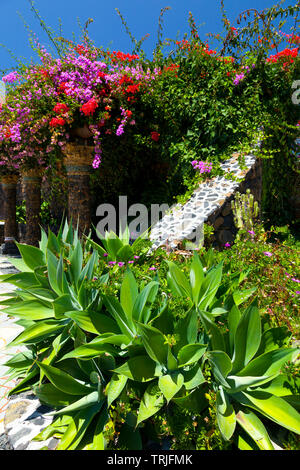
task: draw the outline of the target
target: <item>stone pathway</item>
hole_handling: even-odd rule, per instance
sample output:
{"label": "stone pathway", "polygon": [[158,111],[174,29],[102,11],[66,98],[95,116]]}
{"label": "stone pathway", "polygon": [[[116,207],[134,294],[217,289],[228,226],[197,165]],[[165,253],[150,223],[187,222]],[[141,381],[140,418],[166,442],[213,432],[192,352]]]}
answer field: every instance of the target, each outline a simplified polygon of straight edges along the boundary
{"label": "stone pathway", "polygon": [[171,210],[165,214],[159,222],[153,226],[150,236],[154,249],[163,245],[168,245],[172,248],[176,247],[179,241],[197,239],[200,247],[203,239],[203,225],[224,203],[239,187],[241,181],[254,166],[257,158],[253,155],[247,155],[245,158],[245,165],[246,169],[241,170],[237,157],[235,156],[223,163],[221,167],[226,173],[230,171],[235,177],[240,179],[240,181],[236,181],[219,176],[202,183],[194,192],[186,204],[177,204]]}
{"label": "stone pathway", "polygon": [[[9,317],[1,311],[2,305],[0,307],[0,436],[4,431],[4,418],[8,403],[7,394],[11,388],[15,387],[15,380],[10,380],[7,376],[8,368],[2,365],[10,358],[10,354],[14,354],[20,351],[20,347],[11,348],[8,350],[5,349],[8,344],[21,332],[23,328],[15,324],[13,319]],[[17,272],[8,261],[6,257],[0,255],[0,275],[15,272]],[[15,290],[15,286],[8,284],[4,284],[0,283],[0,288],[1,300],[5,300],[5,294],[6,294]]]}

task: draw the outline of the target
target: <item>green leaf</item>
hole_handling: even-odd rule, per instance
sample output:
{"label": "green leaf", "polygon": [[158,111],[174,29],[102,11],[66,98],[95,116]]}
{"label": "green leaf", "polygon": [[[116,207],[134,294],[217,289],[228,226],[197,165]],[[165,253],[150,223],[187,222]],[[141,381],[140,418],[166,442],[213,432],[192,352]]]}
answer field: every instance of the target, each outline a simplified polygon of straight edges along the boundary
{"label": "green leaf", "polygon": [[204,327],[206,332],[210,339],[212,348],[214,350],[226,351],[226,347],[223,335],[220,329],[214,322],[208,312],[203,311],[199,310],[199,317]]}
{"label": "green leaf", "polygon": [[73,411],[78,411],[83,409],[88,408],[95,404],[100,402],[99,398],[99,394],[98,391],[92,391],[92,392],[80,398],[76,401],[60,410],[53,412],[54,415],[67,414],[75,412]]}
{"label": "green leaf", "polygon": [[79,327],[86,331],[91,333],[100,334],[109,332],[119,334],[119,329],[115,321],[107,316],[97,312],[85,311],[72,311],[67,313],[66,311],[65,316],[74,320]]}
{"label": "green leaf", "polygon": [[92,389],[82,384],[71,376],[65,372],[55,367],[38,362],[37,363],[40,368],[45,374],[52,384],[57,388],[63,392],[73,395],[85,395],[91,393]]}
{"label": "green leaf", "polygon": [[83,255],[82,249],[80,241],[78,241],[70,259],[70,272],[72,276],[73,283],[77,286],[81,271],[82,271]]}
{"label": "green leaf", "polygon": [[37,267],[46,265],[46,261],[44,253],[38,248],[30,245],[22,244],[16,242],[16,244],[19,250],[23,260],[28,267],[33,270]]}
{"label": "green leaf", "polygon": [[117,374],[124,375],[132,380],[140,382],[145,382],[151,380],[156,376],[161,375],[161,369],[157,363],[152,360],[147,356],[135,356],[113,371]]}
{"label": "green leaf", "polygon": [[83,450],[105,450],[105,439],[103,433],[105,426],[109,419],[109,416],[106,408],[103,408],[98,419],[93,435],[93,439],[92,443],[86,446]]}
{"label": "green leaf", "polygon": [[232,367],[232,364],[230,359],[226,353],[222,351],[212,351],[205,354],[212,366],[213,373],[220,384],[226,388],[229,388],[229,385],[225,379],[231,371]]}
{"label": "green leaf", "polygon": [[234,347],[234,340],[236,332],[237,327],[241,317],[241,313],[237,306],[233,305],[228,315],[228,319],[229,339],[229,345],[230,353],[231,357],[233,355]]}
{"label": "green leaf", "polygon": [[286,326],[282,327],[271,328],[263,332],[261,340],[260,346],[256,354],[258,356],[266,352],[283,347],[283,346],[287,345],[291,338],[291,334]]}
{"label": "green leaf", "polygon": [[213,301],[220,285],[222,277],[223,262],[216,266],[210,269],[204,279],[202,283],[199,295],[198,309],[206,311]]}
{"label": "green leaf", "polygon": [[84,409],[78,412],[72,419],[57,448],[57,450],[74,450],[78,446],[80,442],[83,438],[88,427],[94,417],[100,410],[102,405],[100,402],[92,406],[87,409]]}
{"label": "green leaf", "polygon": [[165,338],[163,334],[157,329],[147,325],[138,324],[138,331],[141,337],[144,346],[148,354],[152,360],[159,363],[163,365],[167,365],[168,351],[168,346]]}
{"label": "green leaf", "polygon": [[182,387],[184,382],[184,378],[182,374],[178,372],[173,372],[175,373],[164,375],[159,377],[158,384],[159,388],[168,402],[177,394]]}
{"label": "green leaf", "polygon": [[288,361],[292,361],[299,353],[299,349],[280,348],[280,349],[272,350],[253,359],[246,367],[239,371],[238,376],[269,376],[278,375],[283,365]]}
{"label": "green leaf", "polygon": [[237,394],[237,398],[243,405],[248,406],[258,411],[265,416],[279,425],[284,427],[295,433],[300,434],[300,414],[289,404],[283,399],[270,394],[270,393],[258,391],[252,392],[241,392]]}
{"label": "green leaf", "polygon": [[253,376],[246,376],[242,377],[230,375],[229,377],[229,374],[226,380],[229,385],[231,389],[226,391],[228,391],[228,393],[233,393],[233,394],[246,389],[249,387],[255,387],[266,383],[271,381],[274,377],[275,376],[261,376],[257,377]]}
{"label": "green leaf", "polygon": [[47,320],[45,321],[41,321],[29,327],[14,339],[10,344],[10,346],[13,346],[21,344],[32,344],[37,343],[43,340],[53,334],[57,333],[63,329],[65,325],[56,321],[52,320]]}
{"label": "green leaf", "polygon": [[122,426],[119,437],[118,441],[118,445],[123,449],[130,450],[142,450],[142,440],[141,438],[139,429],[134,429],[130,426],[125,423]]}
{"label": "green leaf", "polygon": [[189,344],[180,349],[180,350],[178,354],[178,366],[180,367],[195,363],[196,362],[201,358],[206,350],[207,346],[208,345],[198,344]]}
{"label": "green leaf", "polygon": [[115,399],[117,399],[123,390],[127,382],[128,378],[127,376],[114,373],[112,377],[106,388],[105,392],[107,396],[108,405],[108,409]]}
{"label": "green leaf", "polygon": [[185,275],[178,267],[176,264],[170,261],[167,261],[169,268],[168,274],[167,275],[167,279],[170,287],[174,295],[175,295],[190,299],[192,298],[192,290],[190,284]]}
{"label": "green leaf", "polygon": [[34,273],[30,272],[19,272],[21,273],[0,275],[0,282],[7,282],[18,287],[19,288],[24,289],[34,287],[38,287],[40,283],[38,282]]}
{"label": "green leaf", "polygon": [[51,383],[45,383],[47,384],[42,384],[38,386],[34,387],[34,392],[41,402],[54,407],[58,407],[67,406],[81,398],[80,395],[74,395],[64,392],[60,390]]}
{"label": "green leaf", "polygon": [[236,416],[233,407],[230,403],[228,397],[221,386],[217,393],[216,402],[217,421],[222,437],[227,441],[229,441],[233,434],[235,430],[236,424]]}
{"label": "green leaf", "polygon": [[120,293],[120,299],[121,305],[128,318],[132,319],[132,315],[133,309],[134,304],[138,295],[138,287],[136,281],[132,272],[128,267],[127,269],[121,286]]}
{"label": "green leaf", "polygon": [[236,306],[238,306],[247,300],[257,289],[257,287],[253,287],[253,288],[243,290],[235,291],[233,294],[233,299],[235,303]]}
{"label": "green leaf", "polygon": [[15,305],[4,309],[4,313],[22,318],[25,318],[31,320],[41,320],[54,317],[54,312],[52,308],[48,308],[42,303],[37,300],[28,300]]}
{"label": "green leaf", "polygon": [[[259,347],[261,339],[261,321],[259,311],[255,300],[247,309],[242,316],[237,327],[234,342],[234,352],[232,361],[233,363],[233,369],[232,373],[235,374],[246,366],[256,353]],[[247,373],[246,375],[252,375]]]}
{"label": "green leaf", "polygon": [[183,397],[173,398],[172,402],[179,406],[179,407],[194,413],[201,414],[204,409],[208,407],[208,400],[206,399],[204,389],[200,387],[194,390]]}
{"label": "green leaf", "polygon": [[133,324],[130,320],[126,315],[121,305],[117,299],[112,296],[106,296],[102,299],[107,309],[114,319],[118,325],[122,333],[126,335],[130,338],[134,337],[135,328]]}
{"label": "green leaf", "polygon": [[193,368],[187,371],[182,370],[182,373],[184,377],[184,385],[186,389],[188,391],[193,389],[197,387],[201,384],[205,382],[205,379],[203,375],[201,370],[201,366],[197,363]]}
{"label": "green leaf", "polygon": [[155,299],[158,291],[159,283],[155,281],[151,281],[136,298],[134,303],[132,312],[132,316],[135,320],[140,322],[147,323],[149,319],[150,315],[150,310],[151,306]]}
{"label": "green leaf", "polygon": [[240,410],[236,415],[236,419],[239,424],[256,443],[260,450],[275,450],[272,444],[268,434],[263,424],[259,418],[255,414],[249,410],[244,411]]}
{"label": "green leaf", "polygon": [[198,254],[195,251],[193,258],[193,260],[191,264],[190,273],[190,283],[191,285],[193,302],[197,305],[199,300],[199,295],[201,287],[203,281],[205,276],[204,275],[203,267]]}
{"label": "green leaf", "polygon": [[139,409],[138,416],[137,425],[144,421],[155,414],[161,409],[164,404],[164,398],[157,384],[150,384],[147,388],[142,399]]}

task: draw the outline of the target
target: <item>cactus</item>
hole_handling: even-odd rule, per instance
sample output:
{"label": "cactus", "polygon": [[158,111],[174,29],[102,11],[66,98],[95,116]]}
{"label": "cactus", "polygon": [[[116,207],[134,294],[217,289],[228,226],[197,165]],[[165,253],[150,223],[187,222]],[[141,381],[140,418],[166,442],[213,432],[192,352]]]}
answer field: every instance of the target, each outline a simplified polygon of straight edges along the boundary
{"label": "cactus", "polygon": [[246,194],[241,194],[238,192],[236,193],[235,198],[231,203],[231,207],[233,212],[234,220],[236,227],[240,230],[253,230],[254,220],[258,217],[259,209],[258,202],[254,200],[254,196],[251,194],[250,189],[247,189]]}

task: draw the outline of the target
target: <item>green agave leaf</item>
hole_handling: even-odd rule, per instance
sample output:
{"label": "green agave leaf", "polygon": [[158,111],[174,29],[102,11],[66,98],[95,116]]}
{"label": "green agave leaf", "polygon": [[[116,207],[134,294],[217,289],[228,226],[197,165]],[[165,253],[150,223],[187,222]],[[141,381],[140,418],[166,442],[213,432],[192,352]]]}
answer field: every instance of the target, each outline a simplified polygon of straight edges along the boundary
{"label": "green agave leaf", "polygon": [[64,392],[60,390],[51,383],[43,384],[38,386],[34,387],[34,392],[41,402],[54,407],[58,407],[67,406],[81,398],[81,395],[74,395]]}
{"label": "green agave leaf", "polygon": [[222,279],[223,261],[218,265],[210,269],[204,279],[202,283],[199,295],[199,299],[198,308],[201,310],[206,311],[213,301],[220,285]]}
{"label": "green agave leaf", "polygon": [[[257,301],[254,301],[243,314],[237,326],[234,341],[234,352],[232,361],[233,363],[233,374],[235,374],[246,366],[256,353],[259,347],[261,339],[261,321],[259,311],[257,305]],[[247,373],[246,375],[252,375]],[[258,374],[253,374],[257,376]]]}
{"label": "green agave leaf", "polygon": [[131,270],[127,268],[121,287],[120,292],[120,299],[121,305],[124,311],[129,318],[132,319],[132,315],[133,309],[134,304],[138,295],[138,286],[133,274]]}
{"label": "green agave leaf", "polygon": [[38,248],[30,245],[22,244],[16,242],[16,244],[18,248],[23,260],[28,267],[33,270],[37,267],[46,265],[46,261],[44,253]]}
{"label": "green agave leaf", "polygon": [[177,352],[184,346],[191,343],[196,343],[198,334],[198,321],[196,309],[192,308],[186,315],[185,317],[180,319],[177,323],[174,330],[174,334],[180,337],[175,346],[174,349]]}
{"label": "green agave leaf", "polygon": [[271,382],[266,384],[262,387],[260,387],[256,390],[262,390],[277,396],[282,397],[288,396],[298,392],[300,384],[291,380],[289,376],[285,374],[281,373],[281,374],[276,376]]}
{"label": "green agave leaf", "polygon": [[20,288],[23,289],[34,287],[39,287],[39,283],[36,278],[35,274],[31,272],[19,272],[21,273],[0,275],[0,282],[7,282]]}
{"label": "green agave leaf", "polygon": [[280,348],[287,345],[290,341],[291,335],[287,327],[277,327],[275,328],[271,328],[263,332],[261,340],[260,346],[256,354],[258,356],[269,351]]}
{"label": "green agave leaf", "polygon": [[176,264],[170,261],[167,261],[169,269],[167,276],[168,283],[174,295],[181,296],[185,298],[192,298],[192,290],[189,282],[184,273],[180,270]]}
{"label": "green agave leaf", "polygon": [[40,227],[41,233],[41,240],[39,242],[39,248],[44,254],[46,251],[47,247],[48,239],[47,235],[45,231],[42,227]]}
{"label": "green agave leaf", "polygon": [[252,296],[257,289],[257,287],[253,287],[253,288],[243,290],[235,291],[233,294],[233,299],[236,305],[237,306],[238,306],[244,302],[250,297]]}
{"label": "green agave leaf", "polygon": [[236,393],[243,390],[247,389],[249,387],[255,387],[266,383],[271,381],[275,376],[268,376],[270,375],[265,376],[261,376],[257,377],[253,376],[245,376],[241,377],[231,375],[233,376],[227,376],[226,380],[230,387],[230,390],[227,390],[228,393]]}
{"label": "green agave leaf", "polygon": [[234,347],[234,340],[236,332],[237,327],[239,323],[241,317],[241,313],[237,306],[233,305],[229,312],[228,317],[229,340],[229,345],[230,353],[231,357],[233,355]]}
{"label": "green agave leaf", "polygon": [[150,309],[151,305],[154,301],[157,295],[159,283],[155,281],[151,281],[136,298],[134,303],[132,312],[132,316],[135,320],[140,322],[147,323],[149,319],[150,315]]}
{"label": "green agave leaf", "polygon": [[48,248],[47,250],[47,265],[48,279],[51,287],[57,295],[62,295],[66,292],[64,292],[59,288],[58,284],[57,279],[58,261],[55,255]]}
{"label": "green agave leaf", "polygon": [[9,397],[15,394],[23,392],[31,389],[33,385],[37,382],[37,378],[39,370],[36,368],[27,374],[14,388],[10,389],[7,395]]}
{"label": "green agave leaf", "polygon": [[59,297],[58,297],[54,300],[53,305],[55,316],[58,320],[59,319],[63,318],[65,313],[68,312],[75,310],[75,306],[72,300],[72,298],[70,294],[65,294]]}
{"label": "green agave leaf", "polygon": [[205,398],[205,393],[203,388],[199,387],[186,395],[182,397],[177,398],[173,398],[172,403],[174,403],[185,410],[199,414],[201,414],[204,409],[208,407],[208,401],[206,397]]}
{"label": "green agave leaf", "polygon": [[163,334],[157,329],[147,325],[138,324],[138,331],[141,337],[144,346],[148,354],[152,360],[161,364],[167,364],[168,354],[168,345],[166,344],[166,340]]}
{"label": "green agave leaf", "polygon": [[203,267],[198,254],[194,252],[193,260],[191,264],[190,273],[190,283],[191,285],[193,302],[197,305],[199,300],[199,295],[201,287],[203,281],[205,276],[204,274]]}
{"label": "green agave leaf", "polygon": [[115,297],[111,296],[106,296],[102,299],[107,309],[114,319],[118,325],[122,333],[126,335],[130,338],[133,338],[135,335],[135,328],[133,324],[130,320],[126,315],[121,305]]}
{"label": "green agave leaf", "polygon": [[214,375],[221,385],[226,388],[230,388],[226,378],[231,371],[232,367],[232,363],[230,359],[226,353],[222,351],[212,351],[206,353],[207,358],[211,364]]}
{"label": "green agave leaf", "polygon": [[140,405],[138,414],[137,425],[144,421],[155,414],[161,409],[164,404],[164,397],[157,384],[151,383],[147,388],[145,392]]}
{"label": "green agave leaf", "polygon": [[219,391],[218,389],[216,400],[217,421],[222,437],[227,441],[229,441],[233,434],[235,430],[236,424],[236,416],[233,407],[230,403],[228,397],[221,387]]}
{"label": "green agave leaf", "polygon": [[300,435],[300,414],[289,404],[282,398],[277,397],[266,392],[259,391],[247,392],[244,391],[239,393],[234,397],[242,404],[258,411],[265,416],[276,423]]}
{"label": "green agave leaf", "polygon": [[29,288],[25,290],[34,297],[46,303],[44,304],[49,306],[49,303],[53,303],[53,302],[57,297],[57,295],[52,291],[48,289],[36,287],[34,288]]}
{"label": "green agave leaf", "polygon": [[187,391],[191,390],[197,387],[201,384],[205,382],[205,379],[203,375],[201,370],[201,366],[197,363],[193,368],[188,371],[182,371],[182,373],[184,377],[184,385]]}
{"label": "green agave leaf", "polygon": [[99,412],[102,406],[102,403],[98,403],[86,409],[81,410],[73,417],[57,448],[57,450],[75,450],[83,438],[87,429],[95,415]]}
{"label": "green agave leaf", "polygon": [[210,315],[206,312],[199,310],[199,317],[203,325],[206,332],[210,339],[212,348],[214,350],[226,351],[226,347],[223,335],[219,327],[215,324]]}
{"label": "green agave leaf", "polygon": [[91,333],[100,334],[109,332],[118,334],[120,330],[119,329],[115,321],[108,317],[104,315],[97,312],[85,311],[71,311],[64,314],[67,318],[70,318],[75,321],[78,326],[84,330]]}
{"label": "green agave leaf", "polygon": [[177,372],[173,372],[175,373],[164,375],[159,377],[158,384],[159,388],[168,402],[179,392],[183,385],[184,381],[184,377],[181,373]]}
{"label": "green agave leaf", "polygon": [[109,419],[109,416],[105,407],[102,408],[104,409],[102,409],[92,436],[92,442],[89,444],[85,446],[83,450],[105,450],[106,445],[106,441],[104,437],[103,433],[105,426]]}
{"label": "green agave leaf", "polygon": [[292,361],[299,353],[300,349],[284,348],[272,350],[253,359],[248,365],[238,372],[237,376],[267,376],[278,375],[283,365],[288,361]]}
{"label": "green agave leaf", "polygon": [[65,325],[54,320],[44,320],[46,321],[41,321],[29,327],[19,335],[11,342],[9,346],[15,346],[21,344],[34,344],[39,342],[43,340],[53,334],[62,331]]}
{"label": "green agave leaf", "polygon": [[[91,358],[99,356],[102,354],[107,354],[116,355],[116,350],[108,343],[117,343],[121,340],[123,345],[124,335],[117,335],[114,337],[110,337],[111,339],[107,341],[104,340],[98,343],[91,342],[80,346],[71,351],[64,356],[61,360],[73,358],[79,358],[83,359],[86,358]],[[121,339],[116,337],[121,336]]]}
{"label": "green agave leaf", "polygon": [[119,261],[127,262],[128,260],[132,259],[132,258],[134,254],[132,247],[129,245],[127,244],[123,246],[119,249],[116,254],[116,260]]}
{"label": "green agave leaf", "polygon": [[128,377],[120,374],[114,373],[111,379],[106,388],[105,393],[107,395],[108,407],[108,409],[115,399],[117,399],[123,390],[128,380]]}
{"label": "green agave leaf", "polygon": [[199,344],[189,344],[180,349],[180,350],[178,354],[178,363],[179,367],[182,367],[197,362],[203,355],[207,348],[207,345]]}
{"label": "green agave leaf", "polygon": [[268,434],[263,424],[259,418],[254,413],[249,410],[244,411],[240,410],[236,415],[237,421],[240,425],[247,433],[256,443],[260,450],[275,450],[272,444]]}
{"label": "green agave leaf", "polygon": [[52,308],[48,308],[42,303],[37,300],[27,300],[29,301],[24,301],[8,308],[4,309],[4,313],[22,318],[36,321],[37,320],[41,320],[55,317],[54,316],[54,312]]}
{"label": "green agave leaf", "polygon": [[55,367],[38,362],[36,363],[45,374],[50,381],[55,387],[64,392],[73,395],[86,395],[90,393],[94,390],[87,386],[82,384],[77,380],[70,375],[63,371]]}
{"label": "green agave leaf", "polygon": [[113,371],[120,375],[124,375],[132,380],[140,382],[145,382],[151,380],[157,376],[161,374],[161,369],[158,364],[151,359],[147,356],[135,356]]}
{"label": "green agave leaf", "polygon": [[79,410],[87,408],[99,402],[100,402],[99,397],[99,395],[98,391],[93,391],[91,393],[80,398],[76,401],[60,410],[56,411],[55,410],[52,414],[56,415],[73,413],[75,411],[79,411]]}
{"label": "green agave leaf", "polygon": [[34,359],[34,357],[32,351],[28,350],[24,351],[16,354],[12,356],[12,358],[5,362],[3,365],[7,367],[18,368],[28,367],[33,363]]}
{"label": "green agave leaf", "polygon": [[76,287],[80,276],[80,274],[82,270],[83,258],[83,253],[80,241],[78,241],[70,259],[70,271],[73,283]]}

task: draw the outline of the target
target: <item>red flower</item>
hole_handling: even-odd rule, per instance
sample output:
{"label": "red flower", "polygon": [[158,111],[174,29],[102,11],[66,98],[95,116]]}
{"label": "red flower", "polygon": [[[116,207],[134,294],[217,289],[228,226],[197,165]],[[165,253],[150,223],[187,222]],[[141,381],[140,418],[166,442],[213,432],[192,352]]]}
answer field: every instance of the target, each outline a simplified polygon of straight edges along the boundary
{"label": "red flower", "polygon": [[126,113],[128,118],[131,118],[133,114],[131,110],[127,110]]}
{"label": "red flower", "polygon": [[69,111],[69,110],[68,106],[64,103],[58,103],[54,106],[53,111],[57,114],[63,114]]}
{"label": "red flower", "polygon": [[158,142],[160,137],[160,134],[158,132],[154,131],[151,132],[151,137],[153,141]]}
{"label": "red flower", "polygon": [[61,118],[52,118],[49,124],[52,127],[57,127],[65,125],[66,122],[65,119]]}
{"label": "red flower", "polygon": [[97,101],[93,98],[91,98],[88,102],[83,105],[82,106],[80,109],[86,116],[93,114],[98,106],[98,105]]}

